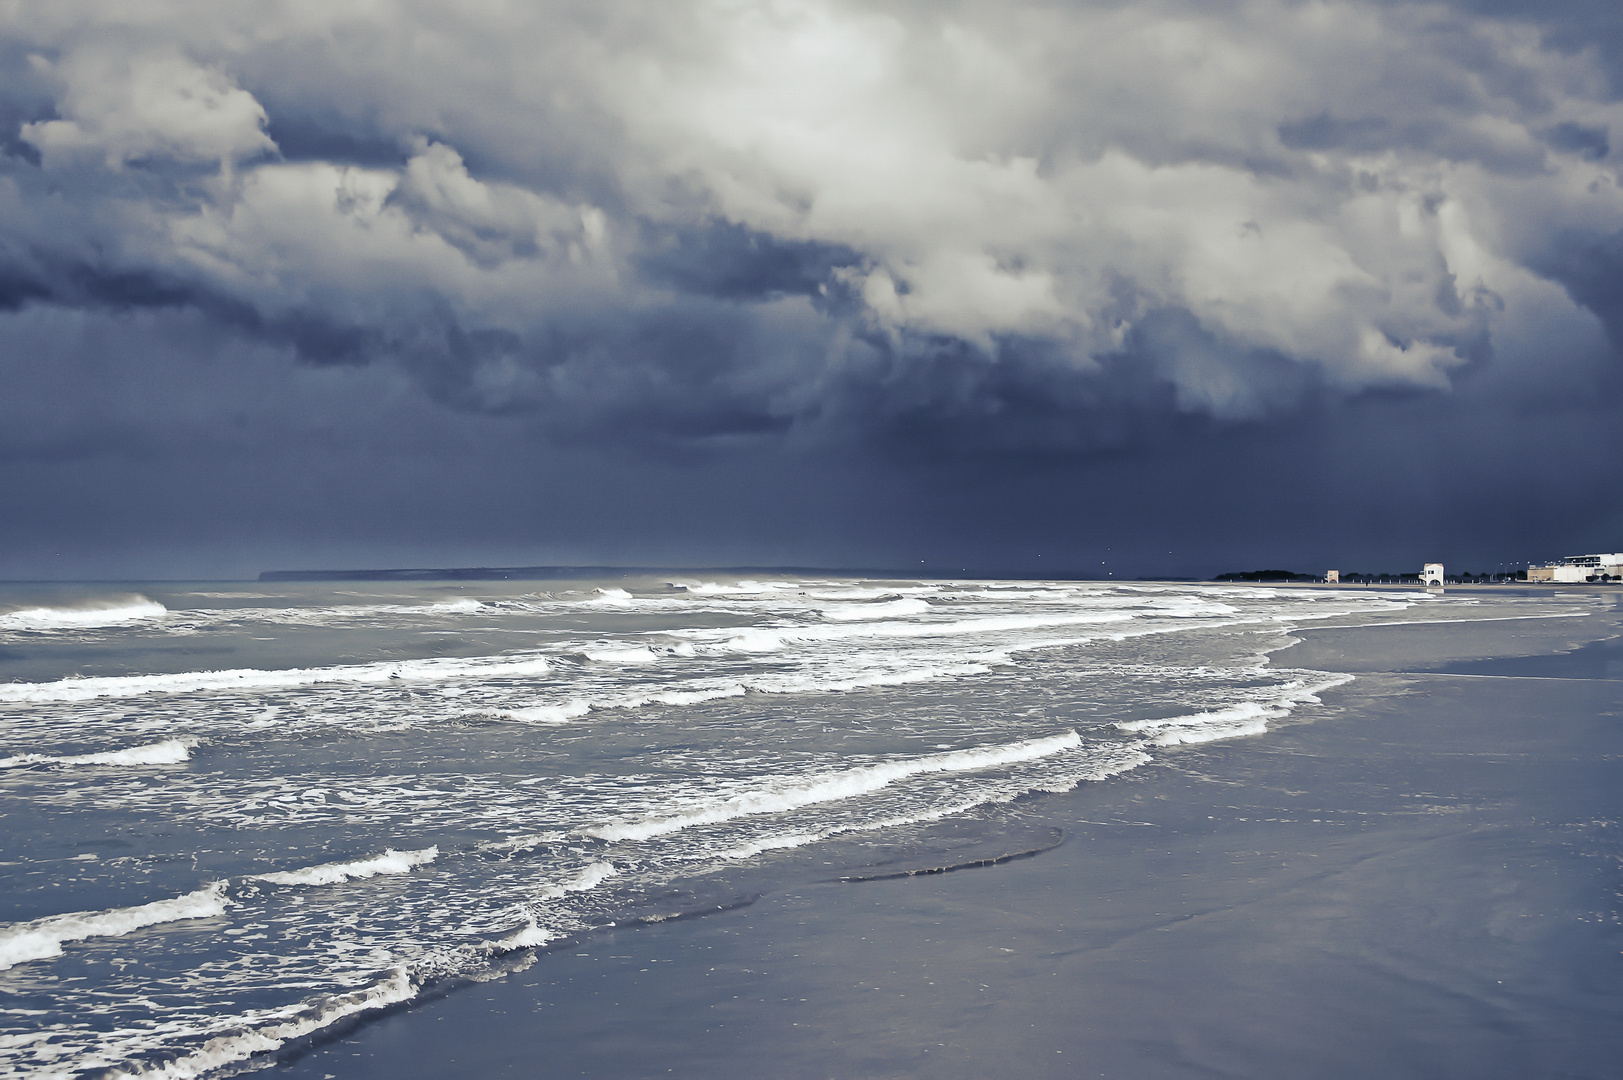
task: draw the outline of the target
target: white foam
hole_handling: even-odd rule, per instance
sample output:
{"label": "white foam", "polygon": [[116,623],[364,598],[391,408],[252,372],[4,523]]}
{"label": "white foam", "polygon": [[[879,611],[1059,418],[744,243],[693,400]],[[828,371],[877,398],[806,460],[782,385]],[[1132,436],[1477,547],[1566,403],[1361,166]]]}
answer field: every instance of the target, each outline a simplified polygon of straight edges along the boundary
{"label": "white foam", "polygon": [[191,749],[197,745],[197,739],[172,739],[161,742],[111,751],[69,756],[54,756],[31,753],[0,759],[0,769],[36,764],[103,766],[132,766],[162,764],[177,764],[189,760]]}
{"label": "white foam", "polygon": [[684,688],[636,694],[607,694],[597,697],[574,697],[561,704],[532,706],[484,713],[523,723],[561,725],[598,710],[637,709],[652,705],[684,706],[754,693],[772,694],[829,693],[848,692],[885,686],[897,686],[984,673],[994,664],[1009,662],[995,655],[984,661],[909,668],[876,668],[851,670],[852,665],[846,665],[844,677],[836,678],[825,673],[769,675],[734,681],[714,681]]}
{"label": "white foam", "polygon": [[600,663],[643,664],[654,663],[659,659],[647,646],[630,648],[587,651],[583,654],[589,659]]}
{"label": "white foam", "polygon": [[287,885],[327,885],[352,880],[360,880],[384,874],[401,874],[433,862],[439,854],[437,845],[414,851],[386,850],[383,854],[366,859],[320,865],[294,870],[255,875],[251,880]]}
{"label": "white foam", "polygon": [[845,692],[888,686],[899,686],[986,673],[993,664],[1007,662],[993,657],[984,662],[970,662],[906,668],[884,668],[858,672],[841,679],[830,679],[825,676],[766,678],[755,680],[750,688],[764,693]]}
{"label": "white foam", "polygon": [[444,614],[461,613],[472,613],[484,611],[485,606],[482,602],[467,598],[440,602],[423,606],[414,610],[420,610],[426,613]]}
{"label": "white foam", "polygon": [[940,588],[936,586],[884,587],[853,587],[822,588],[805,591],[805,595],[815,600],[861,601],[895,597],[908,594],[919,595],[935,595],[940,593]]}
{"label": "white foam", "polygon": [[1149,742],[1159,746],[1171,746],[1183,744],[1196,744],[1267,733],[1268,728],[1266,720],[1257,720],[1252,722],[1213,725],[1199,728],[1180,728],[1166,731],[1153,737]]}
{"label": "white foam", "polygon": [[540,899],[545,900],[558,899],[570,893],[589,891],[606,880],[617,875],[618,871],[613,865],[605,861],[597,861],[584,868],[573,877],[559,884],[548,887],[541,892]]}
{"label": "white foam", "polygon": [[496,715],[522,723],[537,724],[563,724],[586,714],[592,710],[593,703],[577,698],[560,705],[546,705],[499,711]]}
{"label": "white foam", "polygon": [[[538,897],[539,901],[557,900],[568,894],[589,891],[619,873],[613,865],[605,861],[596,861],[583,868],[572,877],[542,890]],[[484,942],[485,947],[496,952],[508,952],[520,949],[538,947],[556,939],[558,935],[539,926],[533,913],[527,917],[527,922],[503,938]],[[543,838],[535,837],[501,844],[486,846],[496,849],[516,850],[526,845],[525,840],[539,841]],[[557,834],[554,839],[563,839],[562,834]]]}
{"label": "white foam", "polygon": [[797,587],[791,582],[762,582],[751,580],[744,580],[733,584],[721,584],[713,581],[694,584],[686,584],[672,583],[674,587],[682,588],[693,594],[702,595],[759,595],[791,590]]}
{"label": "white foam", "polygon": [[1098,781],[1127,772],[1151,761],[1151,757],[1136,748],[1117,754],[1085,774],[1069,776],[1059,782],[1040,783],[1036,786],[989,793],[959,804],[940,806],[914,813],[882,819],[837,825],[821,832],[799,833],[762,838],[713,854],[705,853],[697,858],[746,859],[767,851],[796,848],[844,834],[905,826],[956,816],[988,803],[1007,802],[1027,791],[1063,792],[1073,788],[1082,781]]}
{"label": "white foam", "polygon": [[182,896],[137,906],[94,912],[76,912],[0,927],[0,971],[27,961],[62,956],[64,943],[98,937],[120,936],[145,927],[179,921],[213,917],[223,914],[230,901],[225,895],[226,881],[217,881],[206,887]]}
{"label": "white foam", "polygon": [[[549,831],[543,833],[531,834],[498,841],[488,841],[478,845],[481,850],[497,851],[511,854],[521,851],[529,851],[542,844],[564,842],[567,838],[567,834],[559,831]],[[536,782],[543,778],[538,778],[528,781],[521,781],[518,783],[525,785]]]}
{"label": "white foam", "polygon": [[831,833],[799,833],[768,837],[740,845],[714,854],[706,852],[694,857],[707,859],[712,857],[729,860],[741,860],[750,858],[768,851],[798,848],[827,838]]}
{"label": "white foam", "polygon": [[749,628],[735,634],[726,641],[724,648],[732,651],[750,653],[773,652],[784,648],[785,644],[796,636],[793,631]]}
{"label": "white foam", "polygon": [[902,598],[886,602],[845,604],[824,608],[824,617],[832,621],[859,621],[928,613],[931,609],[930,604],[923,599],[913,598]]}
{"label": "white foam", "polygon": [[749,688],[741,683],[730,683],[725,685],[687,690],[671,690],[629,699],[628,704],[634,707],[644,704],[662,704],[679,706],[746,695]]}
{"label": "white foam", "polygon": [[0,702],[34,703],[71,702],[108,698],[127,698],[152,693],[177,694],[205,691],[268,691],[322,684],[387,684],[393,680],[421,682],[473,677],[502,678],[544,675],[552,669],[545,657],[524,655],[470,659],[438,658],[318,668],[270,669],[240,669],[147,675],[75,678],[46,683],[0,683]]}
{"label": "white foam", "polygon": [[1091,612],[1087,613],[1059,613],[1048,615],[1015,615],[989,616],[945,622],[877,622],[843,626],[812,626],[776,629],[752,628],[733,633],[719,648],[724,651],[755,653],[778,651],[790,645],[872,638],[907,638],[950,637],[1075,625],[1102,625],[1133,621],[1135,615],[1119,612]]}
{"label": "white foam", "polygon": [[644,694],[606,696],[599,698],[573,698],[563,704],[535,706],[498,711],[494,715],[524,723],[557,725],[563,724],[596,710],[615,709],[633,709],[652,704],[680,706],[745,695],[749,689],[742,683],[734,682],[685,690],[667,690]]}
{"label": "white foam", "polygon": [[290,1041],[323,1029],[349,1016],[409,1000],[417,993],[417,987],[404,967],[397,967],[382,981],[349,994],[332,996],[288,1019],[238,1033],[213,1038],[192,1053],[155,1068],[135,1071],[116,1070],[108,1074],[110,1078],[133,1078],[171,1080],[191,1080],[259,1054],[275,1050]]}
{"label": "white foam", "polygon": [[1119,722],[1114,725],[1121,731],[1149,734],[1148,743],[1160,746],[1195,744],[1262,734],[1268,730],[1268,721],[1289,717],[1299,704],[1320,704],[1318,693],[1352,681],[1352,675],[1334,675],[1312,685],[1297,681],[1285,685],[1275,699],[1265,702],[1244,702],[1225,708],[1166,718]]}
{"label": "white foam", "polygon": [[121,625],[144,620],[164,618],[169,613],[163,605],[137,595],[121,602],[99,607],[43,607],[18,610],[0,615],[0,630],[26,630],[88,628]]}
{"label": "white foam", "polygon": [[585,830],[585,834],[608,840],[641,840],[695,826],[721,823],[741,817],[787,811],[814,804],[841,800],[872,793],[900,780],[929,773],[970,771],[1033,760],[1081,746],[1081,740],[1075,730],[1057,735],[997,746],[981,747],[886,762],[828,773],[808,779],[774,778],[761,787],[724,798],[701,801],[682,813],[637,821],[616,821]]}
{"label": "white foam", "polygon": [[1120,730],[1128,732],[1154,731],[1174,727],[1188,727],[1212,725],[1222,725],[1277,717],[1287,714],[1288,710],[1276,706],[1272,707],[1254,702],[1246,702],[1226,708],[1166,718],[1119,722],[1114,725]]}
{"label": "white foam", "polygon": [[538,926],[533,920],[503,938],[485,944],[496,952],[508,952],[520,949],[538,947],[555,939],[558,935]]}
{"label": "white foam", "polygon": [[[307,626],[325,626],[370,619],[384,619],[486,613],[489,609],[486,603],[469,597],[421,604],[396,604],[362,603],[337,606],[281,607],[238,607],[219,609],[186,609],[171,613],[170,620],[190,629],[197,630],[220,624],[235,624],[249,622]],[[277,599],[281,598],[246,594],[237,599]],[[230,598],[230,594],[190,594]]]}

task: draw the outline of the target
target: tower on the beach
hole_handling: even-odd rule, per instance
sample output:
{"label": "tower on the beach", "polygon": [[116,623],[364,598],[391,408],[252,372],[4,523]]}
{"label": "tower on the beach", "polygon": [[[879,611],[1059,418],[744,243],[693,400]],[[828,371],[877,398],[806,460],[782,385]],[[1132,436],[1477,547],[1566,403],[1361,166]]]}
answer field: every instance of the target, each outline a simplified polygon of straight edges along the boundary
{"label": "tower on the beach", "polygon": [[1426,563],[1421,574],[1421,584],[1428,587],[1435,586],[1441,587],[1444,583],[1444,565],[1439,563]]}

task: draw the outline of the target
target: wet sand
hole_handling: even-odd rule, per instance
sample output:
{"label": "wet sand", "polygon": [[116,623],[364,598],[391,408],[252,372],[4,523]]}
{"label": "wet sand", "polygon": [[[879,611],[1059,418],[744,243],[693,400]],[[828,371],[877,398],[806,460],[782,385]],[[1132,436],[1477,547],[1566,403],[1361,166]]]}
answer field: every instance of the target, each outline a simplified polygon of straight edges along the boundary
{"label": "wet sand", "polygon": [[997,865],[884,880],[787,882],[749,906],[699,919],[615,931],[543,955],[529,970],[373,1021],[291,1062],[280,1074],[299,1078],[420,1077],[1322,1077],[1507,1078],[1616,1076],[1623,1054],[1623,746],[1622,611],[1611,607],[1580,619],[1375,630],[1311,629],[1276,664],[1358,672],[1358,679],[1267,736],[1163,751],[1159,763],[1064,795],[1025,800],[1008,813],[1024,827],[1064,829],[1060,847]]}

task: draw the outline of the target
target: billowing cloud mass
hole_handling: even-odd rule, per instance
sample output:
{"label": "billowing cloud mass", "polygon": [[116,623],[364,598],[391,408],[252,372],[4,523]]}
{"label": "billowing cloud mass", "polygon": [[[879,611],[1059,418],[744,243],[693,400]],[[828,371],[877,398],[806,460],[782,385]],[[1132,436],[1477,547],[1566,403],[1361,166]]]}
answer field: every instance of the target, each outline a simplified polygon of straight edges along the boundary
{"label": "billowing cloud mass", "polygon": [[[629,476],[686,465],[693,499],[731,501],[755,521],[787,474],[813,504],[843,506],[845,539],[863,532],[864,507],[909,491],[937,512],[969,491],[1011,491],[1060,469],[1119,492],[1229,453],[1235,469],[1299,469],[1307,456],[1338,461],[1406,448],[1457,473],[1615,452],[1616,441],[1546,442],[1556,430],[1607,432],[1617,418],[1617,366],[1606,329],[1622,330],[1623,204],[1612,140],[1623,114],[1605,7],[1313,2],[873,3],[680,0],[659,4],[364,0],[102,4],[12,1],[0,15],[0,365],[10,386],[0,447],[44,545],[123,519],[64,506],[107,500],[105,470],[135,469],[148,485],[188,488],[218,520],[249,512],[209,492],[239,473],[197,471],[196,459],[244,454],[272,473],[311,468],[311,446],[327,440],[330,471],[376,478],[407,458],[547,487],[546,505],[578,517]],[[398,520],[323,482],[302,520],[339,520],[343,535],[394,532]],[[918,537],[880,515],[901,542],[834,545],[830,558],[891,558]],[[1570,539],[1623,524],[1615,510],[1569,514]],[[1590,410],[1572,423],[1547,420],[1552,381]],[[596,543],[589,528],[568,549],[606,557],[667,549]],[[722,553],[818,559],[816,549],[775,542]],[[300,518],[292,488],[273,482],[280,522]],[[1090,490],[1099,514],[1154,511]],[[984,530],[961,554],[997,559],[997,537]],[[1519,429],[1494,411],[1506,398],[1528,403]],[[1411,489],[1430,469],[1386,472],[1386,484]],[[1374,481],[1344,495],[1365,510],[1379,501]],[[637,532],[615,510],[601,519],[604,533]],[[1515,543],[1566,543],[1523,530]]]}

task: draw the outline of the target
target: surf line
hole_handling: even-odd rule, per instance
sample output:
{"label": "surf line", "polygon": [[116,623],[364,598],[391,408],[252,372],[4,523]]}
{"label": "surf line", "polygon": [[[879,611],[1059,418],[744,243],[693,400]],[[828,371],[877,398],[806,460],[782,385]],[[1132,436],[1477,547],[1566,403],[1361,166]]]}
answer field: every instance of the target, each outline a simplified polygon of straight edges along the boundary
{"label": "surf line", "polygon": [[835,802],[875,792],[898,781],[926,774],[965,772],[1030,761],[1084,745],[1076,730],[1008,744],[977,747],[914,758],[904,758],[817,775],[805,780],[786,782],[782,777],[761,787],[724,798],[696,801],[674,814],[639,820],[616,820],[582,830],[581,835],[609,841],[641,841],[696,826],[719,824],[740,818],[794,810],[820,803]]}

